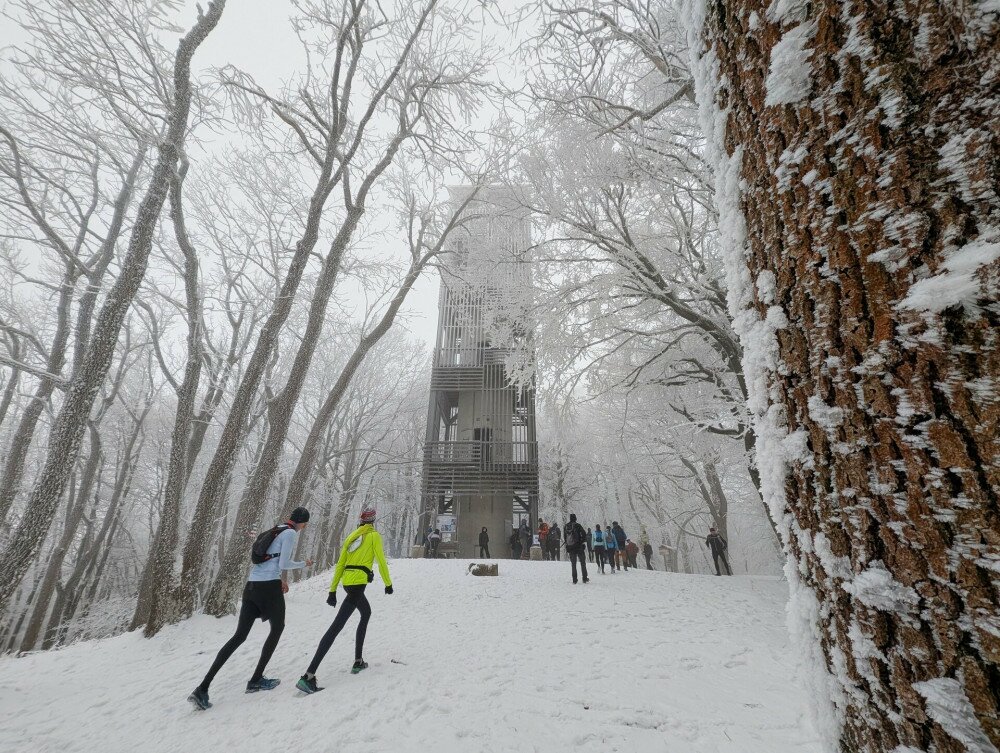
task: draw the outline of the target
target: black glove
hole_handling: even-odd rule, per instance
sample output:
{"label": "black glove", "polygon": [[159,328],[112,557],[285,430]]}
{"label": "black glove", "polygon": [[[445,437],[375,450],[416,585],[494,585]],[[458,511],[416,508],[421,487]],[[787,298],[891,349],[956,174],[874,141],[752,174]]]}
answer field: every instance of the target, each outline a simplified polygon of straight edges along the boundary
{"label": "black glove", "polygon": [[337,596],[335,591],[331,591],[328,595],[327,600],[327,604],[335,608],[337,601]]}
{"label": "black glove", "polygon": [[393,586],[389,585],[385,587],[385,595],[389,595],[393,594]]}

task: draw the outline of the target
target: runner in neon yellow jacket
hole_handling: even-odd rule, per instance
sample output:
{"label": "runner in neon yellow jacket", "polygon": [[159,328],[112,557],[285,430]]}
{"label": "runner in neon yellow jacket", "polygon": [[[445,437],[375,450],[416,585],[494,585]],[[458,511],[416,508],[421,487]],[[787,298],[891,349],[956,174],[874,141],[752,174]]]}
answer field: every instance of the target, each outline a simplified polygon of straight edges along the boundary
{"label": "runner in neon yellow jacket", "polygon": [[323,659],[347,621],[356,609],[361,616],[356,635],[355,658],[352,673],[360,672],[368,666],[363,657],[363,648],[368,622],[371,615],[371,607],[364,593],[368,584],[374,580],[373,565],[377,559],[380,574],[385,586],[385,594],[393,594],[393,588],[380,537],[373,524],[376,516],[374,507],[362,510],[359,527],[344,542],[327,599],[328,605],[337,606],[337,586],[342,583],[347,594],[333,622],[322,638],[307,671],[297,682],[296,687],[306,693],[313,693],[323,689],[317,686],[315,673]]}

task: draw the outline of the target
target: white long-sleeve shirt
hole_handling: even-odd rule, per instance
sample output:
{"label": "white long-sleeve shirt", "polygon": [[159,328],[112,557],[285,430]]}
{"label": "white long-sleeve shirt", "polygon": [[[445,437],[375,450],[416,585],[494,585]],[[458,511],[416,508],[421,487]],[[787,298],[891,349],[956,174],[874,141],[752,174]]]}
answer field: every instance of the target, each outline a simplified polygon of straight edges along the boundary
{"label": "white long-sleeve shirt", "polygon": [[280,579],[282,570],[292,570],[304,568],[306,563],[302,561],[296,561],[292,558],[297,542],[298,532],[291,528],[283,531],[276,536],[266,552],[272,555],[278,555],[262,563],[253,566],[248,580],[252,582],[276,580]]}

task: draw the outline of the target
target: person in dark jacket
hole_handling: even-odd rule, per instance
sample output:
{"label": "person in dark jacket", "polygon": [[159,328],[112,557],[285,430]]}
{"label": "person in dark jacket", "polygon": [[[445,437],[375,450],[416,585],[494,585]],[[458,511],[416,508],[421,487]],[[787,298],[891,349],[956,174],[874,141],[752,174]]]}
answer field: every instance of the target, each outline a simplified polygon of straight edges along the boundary
{"label": "person in dark jacket", "polygon": [[554,523],[549,530],[546,539],[550,561],[560,561],[560,551],[562,543],[561,537],[562,533],[557,523]]}
{"label": "person in dark jacket", "polygon": [[479,535],[479,557],[491,558],[488,547],[489,541],[488,531],[487,527],[483,527]]}
{"label": "person in dark jacket", "polygon": [[593,532],[591,528],[588,528],[586,533],[587,537],[586,546],[587,546],[588,560],[592,563],[594,562],[593,539]]}
{"label": "person in dark jacket", "polygon": [[442,538],[439,529],[435,529],[429,534],[428,539],[430,547],[430,558],[439,558],[438,549]]}
{"label": "person in dark jacket", "polygon": [[587,539],[587,535],[582,526],[577,521],[575,514],[570,514],[569,520],[564,530],[565,543],[568,556],[571,562],[572,580],[575,585],[578,581],[577,574],[577,562],[579,561],[583,583],[589,582],[586,564],[585,550]]}
{"label": "person in dark jacket", "polygon": [[716,570],[716,575],[721,577],[720,564],[720,559],[725,567],[727,575],[731,576],[732,572],[727,557],[728,544],[724,538],[717,532],[715,527],[711,527],[709,535],[706,538],[706,544],[711,550]]}
{"label": "person in dark jacket", "polygon": [[512,532],[509,542],[511,553],[511,559],[520,559],[522,549],[520,536],[518,531],[516,530]]}
{"label": "person in dark jacket", "polygon": [[521,546],[521,558],[527,559],[530,555],[531,537],[531,531],[526,520],[522,520],[518,530]]}
{"label": "person in dark jacket", "polygon": [[651,557],[653,553],[653,549],[650,542],[646,541],[646,542],[643,546],[642,550],[648,570],[652,570],[653,568],[651,564]]}
{"label": "person in dark jacket", "polygon": [[612,521],[612,533],[616,540],[619,556],[624,563],[624,570],[628,572],[629,566],[628,558],[625,549],[628,538],[624,530],[617,521]]}

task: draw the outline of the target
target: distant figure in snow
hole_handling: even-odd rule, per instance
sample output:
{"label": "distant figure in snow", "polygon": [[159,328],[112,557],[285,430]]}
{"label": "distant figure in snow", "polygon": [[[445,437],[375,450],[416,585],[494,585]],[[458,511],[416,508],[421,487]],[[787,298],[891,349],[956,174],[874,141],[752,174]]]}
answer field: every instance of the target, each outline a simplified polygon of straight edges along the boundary
{"label": "distant figure in snow", "polygon": [[594,562],[593,539],[593,532],[591,528],[587,528],[586,535],[586,543],[588,559],[592,564]]}
{"label": "distant figure in snow", "polygon": [[562,533],[557,524],[553,524],[547,534],[546,539],[549,556],[550,561],[560,561],[561,533]]}
{"label": "distant figure in snow", "polygon": [[604,574],[606,561],[605,533],[601,528],[601,524],[596,524],[593,533],[593,546],[596,563],[599,567],[602,574]]}
{"label": "distant figure in snow", "polygon": [[539,518],[538,529],[538,544],[541,550],[543,560],[548,560],[547,535],[548,535],[549,527],[542,518]]}
{"label": "distant figure in snow", "polygon": [[626,544],[628,538],[623,528],[619,525],[617,521],[612,521],[612,533],[616,540],[618,555],[624,562],[626,573],[628,570],[628,562],[627,555],[625,550]]}
{"label": "distant figure in snow", "polygon": [[612,575],[616,569],[620,570],[620,564],[617,560],[618,552],[617,540],[611,526],[606,526],[605,533],[605,539],[606,555]]}
{"label": "distant figure in snow", "polygon": [[521,557],[527,559],[530,554],[531,538],[532,536],[531,531],[526,520],[522,520],[519,529],[519,533],[522,551]]}
{"label": "distant figure in snow", "polygon": [[511,559],[520,559],[522,549],[521,544],[521,538],[518,530],[514,530],[509,540],[509,544],[511,551]]}
{"label": "distant figure in snow", "polygon": [[274,689],[281,681],[264,677],[263,673],[277,645],[284,628],[285,608],[284,594],[288,591],[286,571],[312,566],[312,560],[296,561],[292,559],[299,533],[306,527],[310,516],[307,509],[299,507],[292,512],[287,522],[262,533],[255,542],[251,556],[254,564],[243,592],[241,608],[235,633],[220,650],[205,677],[187,699],[199,709],[205,710],[211,707],[208,691],[214,677],[239,646],[244,643],[256,619],[267,620],[271,629],[263,646],[258,664],[246,686],[247,693]]}
{"label": "distant figure in snow", "polygon": [[430,537],[433,532],[432,526],[428,526],[425,532],[423,537],[424,553],[424,557],[426,558],[430,557],[431,551],[431,546]]}
{"label": "distant figure in snow", "polygon": [[385,594],[392,595],[393,589],[380,535],[375,529],[376,510],[370,506],[361,511],[359,527],[344,541],[327,598],[327,604],[336,608],[337,600],[337,588],[342,581],[346,596],[331,625],[322,638],[306,671],[298,681],[295,687],[308,694],[319,691],[315,674],[323,659],[355,610],[359,611],[360,619],[356,633],[355,660],[351,671],[355,674],[368,667],[363,658],[363,649],[371,608],[364,592],[368,584],[374,580],[373,563],[377,561],[380,575],[384,585]]}
{"label": "distant figure in snow", "polygon": [[585,550],[587,535],[582,526],[577,521],[575,514],[570,514],[569,521],[565,526],[564,535],[567,553],[571,563],[572,582],[577,585],[577,561],[579,561],[583,583],[589,582],[586,564]]}
{"label": "distant figure in snow", "polygon": [[483,527],[479,535],[479,556],[481,557],[490,558],[489,547],[488,548],[489,540],[487,527]]}
{"label": "distant figure in snow", "polygon": [[441,535],[439,529],[435,529],[429,534],[428,539],[430,547],[430,558],[439,558],[438,547],[441,541]]}
{"label": "distant figure in snow", "polygon": [[715,527],[711,527],[709,535],[706,538],[706,544],[711,550],[716,570],[716,575],[721,577],[720,564],[720,559],[725,567],[726,574],[731,576],[732,574],[727,555],[728,544],[724,538],[717,532]]}
{"label": "distant figure in snow", "polygon": [[639,550],[637,545],[630,539],[626,540],[625,552],[627,563],[626,567],[631,566],[632,568],[637,569],[637,558]]}
{"label": "distant figure in snow", "polygon": [[653,549],[648,539],[644,545],[643,544],[642,552],[644,556],[648,570],[653,570],[651,563],[651,557],[653,553]]}

